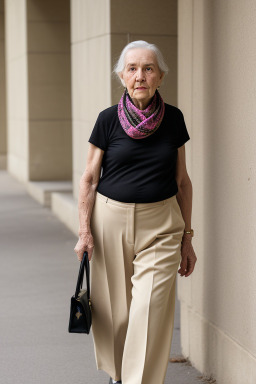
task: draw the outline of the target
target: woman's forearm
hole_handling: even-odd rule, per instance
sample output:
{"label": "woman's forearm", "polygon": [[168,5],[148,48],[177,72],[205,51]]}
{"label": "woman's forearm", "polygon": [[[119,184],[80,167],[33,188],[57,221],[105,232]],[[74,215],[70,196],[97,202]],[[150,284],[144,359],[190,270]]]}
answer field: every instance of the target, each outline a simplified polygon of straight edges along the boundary
{"label": "woman's forearm", "polygon": [[185,230],[190,230],[191,228],[192,205],[192,184],[189,177],[188,177],[187,181],[179,186],[178,192],[176,196],[177,198],[178,203],[180,207],[181,211],[185,224]]}
{"label": "woman's forearm", "polygon": [[[181,211],[185,224],[185,230],[189,231],[191,229],[192,201],[192,184],[188,175],[185,176],[185,182],[183,178],[183,183],[180,184],[177,195],[177,200],[180,207]],[[181,260],[180,267],[178,271],[179,275],[187,277],[190,276],[194,269],[197,258],[193,249],[192,240],[193,234],[188,234],[184,232],[181,243]]]}
{"label": "woman's forearm", "polygon": [[79,197],[78,201],[79,219],[79,235],[85,234],[91,231],[90,226],[90,222],[95,199],[97,185],[98,183],[93,182],[93,176],[87,171],[85,171],[80,181]]}

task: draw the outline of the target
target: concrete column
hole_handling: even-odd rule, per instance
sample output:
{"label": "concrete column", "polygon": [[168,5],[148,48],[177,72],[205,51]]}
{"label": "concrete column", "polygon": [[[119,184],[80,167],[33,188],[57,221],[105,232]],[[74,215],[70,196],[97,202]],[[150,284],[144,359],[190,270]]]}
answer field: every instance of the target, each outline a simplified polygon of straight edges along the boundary
{"label": "concrete column", "polygon": [[20,181],[25,181],[29,180],[29,137],[28,104],[28,88],[27,65],[27,41],[26,0],[9,0],[5,2],[5,20],[6,26],[5,30],[6,42],[6,77],[7,99],[7,115],[8,137],[8,171],[17,177]]}
{"label": "concrete column", "polygon": [[6,125],[6,97],[5,74],[5,41],[4,8],[4,0],[0,0],[0,169],[6,169],[7,163],[7,139],[6,130],[7,132]]}
{"label": "concrete column", "polygon": [[8,111],[8,170],[22,181],[55,180],[70,180],[72,176],[72,149],[71,116],[70,21],[69,1],[58,0],[53,2],[36,0],[7,0],[6,7],[7,75]]}
{"label": "concrete column", "polygon": [[70,48],[70,9],[69,0],[42,1],[38,0],[27,0],[27,25],[28,47],[29,121],[29,174],[30,180],[72,180],[72,144],[71,121],[71,71]]}
{"label": "concrete column", "polygon": [[110,17],[110,0],[100,0],[93,2],[90,0],[72,0],[71,6],[72,76],[72,119],[73,141],[73,174],[74,196],[78,196],[79,181],[85,167],[87,152],[88,139],[99,112],[111,105],[111,60]]}
{"label": "concrete column", "polygon": [[195,271],[191,277],[178,279],[178,295],[181,301],[181,339],[183,352],[199,370],[210,376],[212,374],[219,384],[229,383],[236,384],[256,382],[256,343],[254,322],[256,315],[256,288],[255,277],[256,263],[255,259],[256,217],[256,154],[255,150],[256,134],[255,127],[256,113],[254,105],[255,101],[256,77],[255,65],[256,17],[256,6],[254,1],[246,0],[242,3],[238,0],[217,1],[205,0],[179,0],[179,56],[178,60],[179,80],[179,105],[188,119],[192,139],[189,161],[194,192],[193,215],[192,221],[196,236],[193,242],[197,252],[198,260]]}

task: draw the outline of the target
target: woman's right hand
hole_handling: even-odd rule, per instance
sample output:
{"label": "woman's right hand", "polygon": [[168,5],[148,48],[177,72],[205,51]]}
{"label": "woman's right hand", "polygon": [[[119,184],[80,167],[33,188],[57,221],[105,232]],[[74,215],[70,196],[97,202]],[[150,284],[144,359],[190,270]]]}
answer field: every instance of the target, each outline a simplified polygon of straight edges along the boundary
{"label": "woman's right hand", "polygon": [[84,252],[87,251],[88,253],[88,257],[89,261],[91,260],[94,246],[93,235],[92,237],[91,231],[87,231],[87,232],[82,233],[79,235],[79,239],[74,249],[74,250],[76,253],[79,261],[81,262],[83,257]]}

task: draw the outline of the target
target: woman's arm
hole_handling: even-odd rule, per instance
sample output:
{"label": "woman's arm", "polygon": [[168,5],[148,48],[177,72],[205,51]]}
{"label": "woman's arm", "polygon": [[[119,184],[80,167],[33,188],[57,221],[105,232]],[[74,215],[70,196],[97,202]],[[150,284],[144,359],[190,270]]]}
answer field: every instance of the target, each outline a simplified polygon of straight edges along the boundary
{"label": "woman's arm", "polygon": [[[191,228],[192,202],[192,184],[186,169],[185,146],[184,144],[182,147],[178,148],[177,164],[176,169],[176,179],[178,187],[177,200],[180,207],[181,211],[185,224],[185,230],[189,231]],[[182,239],[181,256],[182,258],[180,266],[181,268],[177,271],[182,276],[189,276],[193,272],[197,259],[191,242],[192,236],[184,233]]]}
{"label": "woman's arm", "polygon": [[104,151],[90,143],[89,142],[89,147],[88,152],[86,168],[80,180],[80,185],[78,202],[79,220],[79,239],[74,250],[77,254],[78,260],[81,261],[83,256],[84,251],[87,251],[89,260],[91,260],[93,248],[93,238],[91,232],[90,223],[93,206],[95,201],[96,189],[99,181],[101,169],[101,165]]}
{"label": "woman's arm", "polygon": [[186,169],[185,149],[185,145],[184,145],[178,149],[177,163],[176,170],[176,179],[178,187],[177,200],[181,210],[183,218],[185,222],[185,230],[189,231],[191,228],[192,203],[192,184]]}

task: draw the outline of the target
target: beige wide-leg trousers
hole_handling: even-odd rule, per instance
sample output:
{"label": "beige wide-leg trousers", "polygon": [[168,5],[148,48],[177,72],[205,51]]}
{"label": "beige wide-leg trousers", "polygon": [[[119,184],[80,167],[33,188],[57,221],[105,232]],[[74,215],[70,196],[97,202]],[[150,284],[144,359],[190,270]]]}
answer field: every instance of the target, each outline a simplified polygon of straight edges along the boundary
{"label": "beige wide-leg trousers", "polygon": [[181,258],[180,253],[181,241],[185,225],[176,196],[159,202],[142,204],[124,203],[109,199],[97,192],[91,220],[91,227],[94,240],[94,252],[90,263],[91,271],[92,332],[97,369],[105,370],[114,380],[122,380],[122,384],[163,384],[165,378],[169,357],[173,332],[175,303],[175,283],[178,269]]}

